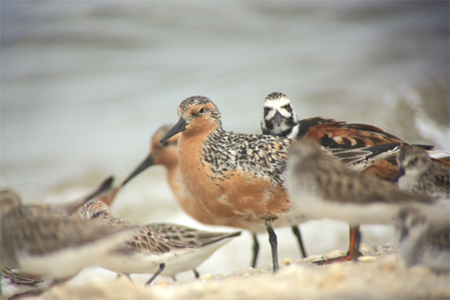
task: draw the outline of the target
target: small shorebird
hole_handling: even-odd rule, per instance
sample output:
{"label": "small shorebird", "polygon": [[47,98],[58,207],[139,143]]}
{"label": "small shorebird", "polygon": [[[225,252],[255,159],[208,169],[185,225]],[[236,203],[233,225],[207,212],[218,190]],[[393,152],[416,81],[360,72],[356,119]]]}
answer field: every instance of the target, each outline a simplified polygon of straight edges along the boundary
{"label": "small shorebird", "polygon": [[[283,93],[275,92],[268,95],[265,99],[263,105],[263,115],[261,123],[261,128],[264,134],[283,136],[293,139],[300,139],[306,137],[310,138],[316,141],[323,147],[327,149],[353,149],[362,147],[379,146],[392,143],[405,144],[402,140],[392,134],[388,133],[377,127],[365,124],[354,123],[350,123],[317,117],[299,120],[292,106],[288,97]],[[396,173],[398,169],[395,160],[395,156],[387,153],[385,159],[381,159],[378,163],[370,163],[365,168],[361,168],[360,171],[373,174],[385,179],[391,179]],[[349,250],[345,256],[320,262],[319,264],[325,264],[352,260],[357,253],[353,253],[355,238],[359,231],[359,227],[350,228],[350,241]],[[381,148],[380,151],[385,150]]]}
{"label": "small shorebird", "polygon": [[450,268],[450,209],[448,199],[447,206],[428,214],[416,208],[405,208],[400,211],[394,221],[395,226],[398,237],[398,248],[400,254],[408,266],[419,265],[427,267],[436,272],[449,272]]}
{"label": "small shorebird", "polygon": [[[122,274],[131,279],[129,273],[154,274],[146,283],[148,286],[165,268],[166,264],[181,257],[192,253],[199,250],[196,247],[183,241],[172,241],[161,236],[144,225],[139,227],[137,234],[124,242],[100,262],[97,265],[101,267],[117,273]],[[87,203],[79,210],[79,214],[82,220],[87,220],[95,222],[99,225],[108,228],[127,228],[134,225],[125,220],[114,217],[111,214],[109,208],[104,202],[94,199]]]}
{"label": "small shorebird", "polygon": [[[33,217],[34,216],[40,216],[43,214],[56,214],[65,216],[79,218],[78,214],[73,214],[88,201],[103,194],[105,192],[110,189],[113,181],[113,177],[108,177],[91,193],[85,196],[75,200],[67,202],[59,203],[24,205],[22,207],[22,212],[26,215]],[[21,297],[25,296],[22,294],[31,295],[37,295],[43,292],[53,284],[53,280],[44,280],[44,279],[23,274],[4,268],[2,271],[1,285],[2,297],[9,298],[17,294],[21,294]]]}
{"label": "small shorebird", "polygon": [[151,139],[150,151],[148,155],[123,182],[122,186],[126,184],[143,171],[154,165],[161,165],[165,167],[167,171],[167,180],[174,195],[183,211],[199,222],[207,225],[218,226],[227,226],[247,230],[252,234],[253,240],[253,254],[251,262],[251,266],[255,269],[259,248],[259,244],[257,238],[257,233],[261,233],[265,231],[263,226],[254,223],[244,222],[226,218],[222,218],[213,214],[208,211],[194,198],[185,185],[182,177],[180,171],[178,156],[178,135],[172,137],[164,143],[160,143],[161,138],[166,134],[173,125],[164,125],[156,130]]}
{"label": "small shorebird", "polygon": [[110,228],[98,226],[92,222],[83,223],[79,220],[56,214],[43,214],[34,216],[27,213],[26,207],[22,205],[19,195],[13,190],[9,188],[0,188],[1,229],[0,234],[0,267],[14,269],[20,272],[41,277],[49,277],[58,282],[70,279],[85,267],[97,264],[115,246],[121,243],[123,239],[133,234],[136,228],[132,227],[126,229]]}
{"label": "small shorebird", "polygon": [[447,206],[435,210],[432,214],[425,215],[425,212],[415,209],[404,209],[398,215],[395,221],[396,231],[399,238],[398,243],[399,252],[406,262],[408,266],[415,265],[423,265],[437,272],[449,272],[450,266],[450,232],[450,166],[448,161],[432,159],[426,151],[420,148],[412,146],[408,146],[403,148],[397,156],[397,160],[399,167],[399,172],[391,181],[398,181],[398,187],[403,190],[423,195],[428,195]]}
{"label": "small shorebird", "polygon": [[199,230],[185,226],[167,223],[153,223],[144,225],[147,228],[153,231],[172,242],[180,242],[191,245],[199,250],[182,256],[181,256],[174,261],[167,264],[161,275],[167,276],[175,279],[175,275],[185,271],[192,270],[198,279],[199,274],[195,269],[213,254],[214,252],[227,243],[234,237],[240,236],[241,232],[240,231],[228,233],[222,232],[214,232]]}
{"label": "small shorebird", "polygon": [[[413,194],[399,189],[390,183],[370,174],[357,172],[340,163],[338,159],[323,153],[316,141],[308,138],[303,138],[292,145],[289,151],[286,170],[286,186],[292,201],[296,203],[298,208],[311,218],[316,219],[328,218],[346,221],[354,228],[362,224],[388,224],[398,213],[403,206],[411,206],[430,207],[434,200],[429,196]],[[360,237],[359,230],[355,237],[355,243],[354,253],[358,252]]]}
{"label": "small shorebird", "polygon": [[400,189],[415,193],[429,195],[434,198],[445,198],[450,199],[450,163],[447,161],[432,159],[424,149],[413,146],[403,147],[397,157],[397,161],[399,166],[399,170],[395,177],[391,181],[398,181],[398,185]]}

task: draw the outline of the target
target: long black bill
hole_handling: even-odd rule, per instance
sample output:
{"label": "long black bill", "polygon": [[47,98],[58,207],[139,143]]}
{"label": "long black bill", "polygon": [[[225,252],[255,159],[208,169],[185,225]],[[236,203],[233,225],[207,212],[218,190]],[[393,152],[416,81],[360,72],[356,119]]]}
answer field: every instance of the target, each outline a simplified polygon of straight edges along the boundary
{"label": "long black bill", "polygon": [[160,141],[160,143],[164,143],[165,142],[173,136],[185,130],[187,125],[187,122],[182,118],[180,118],[178,122],[172,127]]}
{"label": "long black bill", "polygon": [[123,181],[122,186],[123,186],[129,182],[130,180],[143,171],[149,167],[154,164],[154,160],[153,155],[152,156],[151,154],[147,156],[145,160],[141,162],[135,170]]}
{"label": "long black bill", "polygon": [[398,171],[390,181],[393,183],[396,183],[399,179],[401,177],[405,174],[405,172],[404,168],[400,167],[399,167]]}

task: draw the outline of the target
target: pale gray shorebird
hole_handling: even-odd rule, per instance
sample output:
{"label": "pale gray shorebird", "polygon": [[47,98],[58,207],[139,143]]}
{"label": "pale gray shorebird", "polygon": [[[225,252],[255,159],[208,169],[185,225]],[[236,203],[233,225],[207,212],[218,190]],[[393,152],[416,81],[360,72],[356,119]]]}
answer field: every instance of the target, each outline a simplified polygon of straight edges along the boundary
{"label": "pale gray shorebird", "polygon": [[[43,214],[56,214],[65,216],[79,218],[78,214],[73,214],[88,201],[95,197],[99,197],[104,193],[110,189],[113,181],[113,177],[107,177],[92,193],[74,200],[60,203],[34,204],[22,206],[22,211],[25,215],[32,216],[40,216]],[[47,289],[51,287],[53,283],[53,279],[43,279],[16,272],[6,268],[2,269],[1,287],[2,297],[5,298],[9,298],[15,295],[21,294],[21,298],[25,295],[37,295],[43,292]]]}
{"label": "pale gray shorebird", "polygon": [[222,130],[220,111],[212,101],[203,96],[194,96],[183,100],[178,111],[181,120],[160,140],[164,143],[173,136],[181,132],[178,148],[180,171],[186,186],[194,197],[205,209],[218,216],[245,222],[252,222],[265,225],[269,235],[269,240],[272,251],[272,260],[274,272],[278,270],[277,243],[276,236],[272,226],[273,221],[278,220],[286,227],[306,221],[307,217],[300,211],[291,209],[296,205],[289,199],[284,186],[284,168],[287,156],[287,151],[292,141],[290,139],[266,135],[255,135],[243,134]]}
{"label": "pale gray shorebird", "polygon": [[71,218],[57,214],[44,214],[33,216],[27,213],[18,194],[10,188],[1,188],[0,193],[1,227],[0,238],[0,267],[13,269],[19,272],[45,278],[47,277],[59,282],[67,280],[74,276],[85,267],[95,265],[112,249],[119,244],[126,238],[135,233],[136,227],[132,227],[125,229],[101,227],[92,222],[84,223],[77,219]]}
{"label": "pale gray shorebird", "polygon": [[[353,227],[363,224],[388,224],[404,206],[427,208],[432,207],[433,200],[430,196],[413,194],[399,189],[391,183],[378,178],[370,174],[356,172],[341,163],[335,158],[324,153],[316,142],[311,139],[305,138],[294,143],[290,148],[286,171],[286,185],[292,201],[296,203],[297,207],[312,219],[321,219],[325,218],[346,221]],[[354,252],[358,252],[360,237],[359,230],[356,236]]]}
{"label": "pale gray shorebird", "polygon": [[208,225],[217,226],[226,226],[246,230],[252,234],[253,242],[253,253],[251,261],[251,266],[255,269],[259,250],[259,244],[257,238],[257,234],[265,231],[264,227],[255,223],[238,221],[233,219],[219,217],[209,212],[194,198],[185,185],[182,177],[180,171],[178,156],[178,135],[171,138],[164,143],[159,142],[161,139],[173,126],[173,125],[163,125],[156,130],[151,139],[150,153],[147,156],[122,183],[122,186],[125,185],[139,174],[148,168],[154,165],[161,165],[165,167],[167,171],[167,181],[176,199],[182,210],[198,222]]}
{"label": "pale gray shorebird", "polygon": [[[299,120],[295,111],[291,104],[290,99],[284,94],[279,92],[275,92],[270,94],[264,99],[263,106],[263,114],[261,124],[261,129],[264,134],[268,134],[287,137],[293,139],[300,139],[306,137],[313,139],[323,147],[327,149],[345,149],[349,150],[364,147],[374,147],[378,152],[389,151],[389,147],[383,149],[383,145],[388,145],[394,143],[401,145],[405,144],[401,139],[377,127],[371,125],[356,123],[350,123],[317,117]],[[388,180],[394,176],[398,169],[395,158],[392,154],[386,153],[387,155],[376,163],[372,161],[365,165],[361,164],[362,168],[358,170],[371,173]],[[359,254],[353,252],[354,247],[355,237],[358,233],[359,227],[350,228],[350,241],[349,250],[345,256],[319,262],[320,264],[324,264],[352,260]],[[299,231],[297,226],[291,227],[295,233],[298,230],[299,242],[301,242]],[[430,146],[422,146],[429,149],[433,147]]]}
{"label": "pale gray shorebird", "polygon": [[[154,274],[145,284],[148,285],[160,274],[163,272],[167,264],[183,256],[188,255],[199,250],[194,245],[181,241],[175,241],[164,238],[144,225],[139,227],[136,235],[122,243],[122,245],[106,256],[98,265],[103,268],[124,275],[131,280],[130,274],[136,273],[141,274]],[[104,202],[94,199],[87,203],[79,210],[79,214],[82,220],[92,221],[102,226],[109,228],[127,228],[134,225],[125,220],[118,218],[112,216],[108,206]]]}
{"label": "pale gray shorebird", "polygon": [[429,154],[423,149],[413,146],[404,147],[397,156],[397,161],[399,166],[399,170],[395,177],[391,180],[397,181],[400,189],[415,193],[429,195],[434,198],[445,198],[450,199],[450,163],[447,161],[439,160],[430,158]]}
{"label": "pale gray shorebird", "polygon": [[172,242],[180,242],[191,245],[198,249],[197,251],[181,256],[175,260],[167,264],[161,275],[171,277],[175,280],[175,275],[185,271],[192,270],[198,279],[199,274],[195,269],[213,254],[214,252],[227,243],[234,237],[240,236],[241,232],[215,232],[199,230],[189,227],[181,225],[168,223],[151,223],[151,224],[142,225]]}
{"label": "pale gray shorebird", "polygon": [[417,265],[426,267],[436,272],[449,272],[450,268],[450,203],[447,199],[447,206],[436,208],[432,213],[421,210],[417,208],[405,208],[400,211],[394,220],[395,227],[398,238],[398,251],[408,266],[412,266]]}
{"label": "pale gray shorebird", "polygon": [[427,267],[436,272],[448,272],[450,268],[450,232],[450,167],[449,162],[430,158],[429,154],[425,150],[413,146],[409,146],[402,149],[397,157],[397,161],[399,166],[399,172],[392,181],[398,180],[398,185],[400,189],[423,195],[428,195],[436,199],[440,199],[440,204],[445,206],[436,208],[432,214],[416,209],[406,209],[400,212],[395,221],[399,252],[406,262],[408,266],[417,265],[421,265]]}

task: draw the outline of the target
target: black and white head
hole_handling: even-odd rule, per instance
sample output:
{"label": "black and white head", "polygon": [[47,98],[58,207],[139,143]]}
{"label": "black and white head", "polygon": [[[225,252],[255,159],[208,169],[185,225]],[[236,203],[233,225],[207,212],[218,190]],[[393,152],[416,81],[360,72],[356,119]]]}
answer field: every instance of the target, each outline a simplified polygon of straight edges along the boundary
{"label": "black and white head", "polygon": [[284,94],[279,92],[275,92],[268,95],[263,102],[263,117],[261,123],[262,134],[283,136],[293,139],[297,136],[299,129],[298,119],[294,110],[291,105],[289,98]]}

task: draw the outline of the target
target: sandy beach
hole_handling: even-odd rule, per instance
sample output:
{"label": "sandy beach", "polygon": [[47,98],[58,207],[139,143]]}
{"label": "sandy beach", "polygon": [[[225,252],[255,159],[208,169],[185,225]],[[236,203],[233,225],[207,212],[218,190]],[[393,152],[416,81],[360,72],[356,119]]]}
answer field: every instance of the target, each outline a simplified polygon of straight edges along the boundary
{"label": "sandy beach", "polygon": [[318,258],[317,256],[295,261],[288,259],[281,261],[282,266],[279,272],[273,276],[270,266],[214,275],[204,274],[199,279],[180,282],[158,279],[148,288],[139,283],[134,284],[125,279],[117,280],[107,280],[99,278],[94,278],[88,283],[80,285],[67,284],[55,287],[43,295],[38,299],[256,299],[390,299],[450,299],[450,274],[434,274],[427,269],[419,266],[406,268],[396,252],[395,246],[391,244],[377,247],[370,247],[362,246],[361,251],[364,255],[356,264],[352,262],[322,266],[315,265],[310,261]]}

